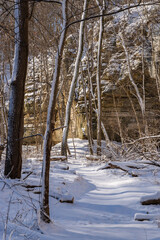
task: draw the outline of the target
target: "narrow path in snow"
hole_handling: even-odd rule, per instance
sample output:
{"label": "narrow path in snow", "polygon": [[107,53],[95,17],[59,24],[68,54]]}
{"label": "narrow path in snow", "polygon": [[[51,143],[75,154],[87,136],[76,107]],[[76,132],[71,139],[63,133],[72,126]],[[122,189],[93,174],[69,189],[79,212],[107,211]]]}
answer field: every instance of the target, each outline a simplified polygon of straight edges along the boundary
{"label": "narrow path in snow", "polygon": [[[71,239],[74,239],[76,233],[76,239],[97,240],[135,240],[137,235],[139,240],[158,240],[160,232],[157,226],[151,222],[138,222],[134,221],[134,217],[135,213],[147,213],[147,207],[141,206],[139,200],[142,195],[147,192],[152,192],[157,190],[157,186],[149,182],[143,181],[138,178],[134,178],[130,176],[122,174],[120,171],[104,170],[97,171],[98,167],[97,165],[86,160],[84,152],[84,148],[87,148],[87,141],[85,145],[83,140],[83,145],[81,142],[75,143],[78,147],[76,145],[76,159],[73,157],[69,159],[69,166],[71,170],[75,170],[79,176],[79,184],[73,183],[71,190],[73,195],[75,196],[75,202],[73,205],[63,204],[57,204],[57,208],[53,217],[58,222],[71,234]],[[79,194],[81,188],[86,188],[86,194]],[[71,147],[71,151],[75,150]]]}
{"label": "narrow path in snow", "polygon": [[[1,208],[0,213],[0,239],[3,239],[5,220],[8,213],[9,199],[12,195],[12,201],[9,213],[9,220],[7,224],[7,239],[21,240],[77,240],[160,240],[160,230],[157,223],[160,221],[140,222],[134,220],[135,213],[144,214],[159,214],[160,210],[160,206],[142,206],[140,203],[141,196],[152,194],[159,190],[160,170],[149,166],[146,170],[142,170],[140,177],[134,178],[121,171],[116,169],[98,170],[102,167],[103,163],[90,161],[86,160],[86,152],[88,155],[88,142],[80,139],[74,139],[74,146],[69,139],[69,144],[72,154],[67,163],[56,161],[51,161],[50,178],[50,212],[53,223],[49,224],[45,224],[39,220],[37,227],[37,214],[39,207],[39,195],[35,194],[38,189],[28,191],[21,185],[17,184],[17,180],[7,180],[11,186],[14,186],[15,192],[13,196],[13,188],[7,187],[3,182],[3,178],[0,183],[1,193],[0,204]],[[26,184],[33,185],[40,185],[40,181],[42,162],[33,157],[27,160],[24,166],[24,178],[29,171],[33,173],[26,179]],[[62,196],[74,196],[75,200],[73,204],[67,203],[62,203],[53,197],[56,193]],[[59,154],[60,146],[56,144],[57,148],[53,150],[52,154]],[[39,226],[41,231],[37,230]]]}

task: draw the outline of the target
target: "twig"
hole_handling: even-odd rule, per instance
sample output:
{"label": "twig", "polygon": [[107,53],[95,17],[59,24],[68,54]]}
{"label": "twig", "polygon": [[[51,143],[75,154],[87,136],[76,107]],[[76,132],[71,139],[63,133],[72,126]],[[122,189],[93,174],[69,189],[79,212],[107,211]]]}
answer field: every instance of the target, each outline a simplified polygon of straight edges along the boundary
{"label": "twig", "polygon": [[9,202],[8,206],[6,219],[4,231],[3,236],[3,240],[6,240],[7,231],[7,227],[9,218],[10,207],[13,194],[13,192],[12,192]]}
{"label": "twig", "polygon": [[18,141],[28,138],[37,136],[41,136],[43,139],[44,141],[44,136],[41,134],[36,134],[32,135],[24,137],[17,139],[15,140]]}
{"label": "twig", "polygon": [[66,128],[66,126],[62,126],[57,128],[52,129],[52,131],[55,131],[61,129]]}
{"label": "twig", "polygon": [[[20,196],[27,202],[28,200],[25,199],[29,199],[31,198],[26,195],[21,194],[20,192],[12,188],[16,185],[15,184],[11,185],[4,179],[1,178],[1,181],[5,183],[9,188],[13,190],[13,192]],[[39,203],[40,202],[36,199],[32,198],[33,201],[34,199],[34,201]],[[22,184],[21,182],[20,184]]]}
{"label": "twig", "polygon": [[27,176],[24,177],[23,180],[26,180],[33,172],[32,171],[28,173]]}
{"label": "twig", "polygon": [[156,162],[152,160],[148,159],[149,162],[144,162],[144,164],[152,165],[155,166],[160,167],[160,164],[159,164]]}
{"label": "twig", "polygon": [[134,144],[139,141],[152,138],[160,138],[160,135],[152,135],[148,136],[142,137],[133,141],[129,143],[126,143],[127,145]]}

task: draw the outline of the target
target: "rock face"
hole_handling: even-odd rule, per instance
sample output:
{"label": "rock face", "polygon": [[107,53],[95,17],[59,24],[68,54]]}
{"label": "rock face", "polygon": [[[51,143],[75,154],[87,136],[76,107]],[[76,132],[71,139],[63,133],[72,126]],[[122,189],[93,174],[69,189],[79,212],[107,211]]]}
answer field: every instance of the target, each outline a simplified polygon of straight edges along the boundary
{"label": "rock face", "polygon": [[[119,141],[128,139],[138,137],[146,133],[149,134],[157,134],[159,130],[160,114],[160,39],[159,31],[160,25],[160,17],[158,7],[152,7],[148,7],[135,9],[128,12],[118,14],[109,19],[105,19],[102,55],[101,86],[102,86],[102,120],[109,135],[110,139]],[[95,84],[96,72],[96,61],[98,34],[98,22],[94,27],[90,35],[89,46],[89,50],[93,49],[93,64],[90,70],[94,90],[95,100],[96,102],[96,88]],[[145,111],[142,113],[135,88],[130,79],[131,77],[138,89]],[[83,91],[79,98],[79,111],[81,114],[85,114],[84,110]],[[88,62],[91,62],[90,58],[87,56],[83,60],[83,64],[84,72],[87,67]],[[93,38],[93,46],[91,46],[92,43],[91,38]],[[88,77],[87,72],[86,73],[86,82]],[[94,136],[96,136],[96,131],[94,131]],[[128,54],[129,62],[127,60],[127,56]],[[93,121],[94,127],[95,125],[95,121]]]}
{"label": "rock face", "polygon": [[[143,7],[120,13],[105,19],[102,53],[101,80],[102,98],[102,120],[109,136],[111,140],[123,141],[129,138],[133,138],[141,136],[145,134],[158,134],[159,131],[160,113],[160,36],[159,32],[160,26],[160,10],[158,6],[150,6],[148,7]],[[31,60],[29,65],[28,78],[26,89],[25,106],[25,124],[26,136],[36,132],[44,134],[47,108],[54,66],[54,55],[48,53],[47,57],[37,57],[34,62]],[[87,108],[89,104],[89,91],[92,97],[92,109],[96,108],[97,103],[96,80],[98,37],[99,33],[99,20],[95,22],[87,25],[87,31],[85,48],[80,69],[79,78],[75,94],[75,100],[72,110],[70,136],[83,138],[87,136],[86,125],[86,113],[82,80],[82,73],[86,83]],[[64,122],[65,106],[72,77],[77,46],[75,42],[75,36],[70,35],[66,41],[63,60],[61,80],[58,102],[57,106],[56,127],[63,126]],[[92,118],[93,137],[96,138],[96,117],[93,111]],[[61,140],[62,129],[54,132],[53,139],[56,142]],[[142,113],[142,106],[140,106],[135,86],[136,87],[145,110]],[[91,90],[87,87],[90,81]],[[134,84],[131,81],[133,78]]]}
{"label": "rock face", "polygon": [[[28,71],[25,92],[25,113],[24,126],[25,124],[24,135],[25,137],[39,133],[44,134],[45,130],[46,121],[47,107],[49,100],[49,95],[51,86],[51,82],[53,73],[53,57],[48,53],[46,58],[46,55],[40,55],[37,57],[32,57],[29,62],[28,67]],[[26,139],[27,142],[31,143],[35,143],[39,137],[33,137]]]}
{"label": "rock face", "polygon": [[[50,94],[53,75],[54,67],[54,58],[56,53],[51,49],[44,55],[40,54],[37,56],[30,59],[28,66],[28,71],[25,92],[25,117],[24,121],[25,127],[24,136],[30,136],[38,134],[44,135],[46,126],[47,112]],[[64,60],[62,66],[62,71],[57,99],[56,116],[52,117],[56,119],[55,129],[64,126],[65,108],[66,100],[68,95],[71,78],[72,63],[75,55],[75,51],[70,47],[73,46],[72,40],[69,36],[66,41],[67,48],[64,51]],[[74,103],[71,113],[71,125],[69,135],[69,137],[76,137],[76,117],[74,109]],[[61,141],[62,135],[62,129],[53,131],[53,142],[56,143]],[[36,137],[31,137],[24,139],[24,142],[29,143],[42,143],[42,138],[38,136]]]}

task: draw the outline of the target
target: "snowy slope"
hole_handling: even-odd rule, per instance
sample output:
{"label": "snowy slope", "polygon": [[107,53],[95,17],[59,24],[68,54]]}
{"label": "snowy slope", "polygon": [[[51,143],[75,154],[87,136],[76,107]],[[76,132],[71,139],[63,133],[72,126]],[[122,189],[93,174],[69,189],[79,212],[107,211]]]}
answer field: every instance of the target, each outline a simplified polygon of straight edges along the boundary
{"label": "snowy slope", "polygon": [[[37,220],[40,195],[32,192],[38,193],[40,184],[41,168],[42,162],[32,159],[28,160],[24,165],[24,177],[31,171],[33,172],[25,181],[5,180],[1,177],[0,186],[0,191],[1,195],[0,202],[0,239],[9,239],[20,240],[24,239],[55,240],[81,240],[98,240],[135,240],[136,238],[142,240],[160,240],[160,231],[158,226],[160,215],[159,213],[160,207],[156,205],[146,206],[142,206],[140,202],[141,197],[145,195],[151,194],[159,190],[159,169],[154,166],[147,166],[142,170],[137,170],[139,177],[133,177],[128,175],[120,170],[114,169],[99,169],[106,164],[103,162],[94,162],[85,159],[87,148],[87,141],[75,139],[73,145],[70,139],[69,144],[72,154],[67,163],[51,161],[50,186],[50,206],[52,223],[48,225],[40,222],[37,225]],[[138,222],[134,220],[135,213],[143,214],[147,213],[158,216],[151,221]],[[52,197],[57,194],[62,197],[74,196],[74,203],[62,203],[58,200]],[[26,184],[37,185],[34,189],[28,188],[26,192]],[[4,232],[7,233],[6,238],[3,236]],[[7,231],[4,230],[6,222]],[[8,223],[6,220],[8,215]],[[9,238],[9,234],[13,235]],[[68,170],[63,170],[69,168]]]}

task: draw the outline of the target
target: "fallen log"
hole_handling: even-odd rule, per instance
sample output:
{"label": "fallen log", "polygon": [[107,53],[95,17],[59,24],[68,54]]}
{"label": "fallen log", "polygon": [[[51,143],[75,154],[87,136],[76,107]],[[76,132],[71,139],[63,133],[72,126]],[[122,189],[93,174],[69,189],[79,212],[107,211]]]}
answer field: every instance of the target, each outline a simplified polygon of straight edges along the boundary
{"label": "fallen log", "polygon": [[133,177],[138,177],[138,175],[132,171],[127,167],[123,166],[123,168],[121,165],[117,164],[110,163],[108,164],[111,168],[115,169],[113,168],[118,169],[119,169],[127,173]]}
{"label": "fallen log", "polygon": [[114,162],[110,162],[108,163],[103,167],[102,167],[97,170],[110,169],[119,169],[127,173],[133,177],[138,177],[138,174],[129,169],[130,168],[124,165],[125,164],[115,162],[113,163]]}
{"label": "fallen log", "polygon": [[139,221],[149,221],[158,220],[159,218],[159,216],[154,214],[146,214],[136,213],[134,217],[134,220]]}
{"label": "fallen log", "polygon": [[[61,156],[55,155],[50,157],[50,161],[63,161],[67,160],[66,156]],[[36,159],[39,161],[43,161],[43,159]]]}
{"label": "fallen log", "polygon": [[87,160],[97,161],[101,160],[101,156],[91,155],[86,155]]}
{"label": "fallen log", "polygon": [[52,197],[58,200],[60,201],[58,202],[65,203],[74,203],[74,197],[72,195],[66,194],[62,195],[64,194],[54,193],[53,193],[49,195],[51,196],[49,197]]}
{"label": "fallen log", "polygon": [[141,197],[141,200],[140,201],[142,205],[156,205],[160,204],[160,192],[157,192],[157,193],[150,195]]}
{"label": "fallen log", "polygon": [[[64,203],[74,203],[74,197],[72,195],[68,194],[61,194],[54,192],[53,193],[49,195],[49,196],[58,200],[59,202]],[[38,185],[23,185],[23,187],[27,188],[27,191],[31,191],[35,194],[41,194],[41,191],[37,191],[33,188],[41,187],[41,185],[37,186]]]}
{"label": "fallen log", "polygon": [[69,170],[69,166],[65,164],[56,164],[55,163],[54,168],[61,170]]}
{"label": "fallen log", "polygon": [[65,161],[67,159],[66,156],[62,156],[54,155],[56,156],[51,156],[50,161]]}
{"label": "fallen log", "polygon": [[24,184],[20,185],[28,189],[30,189],[39,188],[43,186],[41,185],[33,185],[25,184],[23,185]]}

